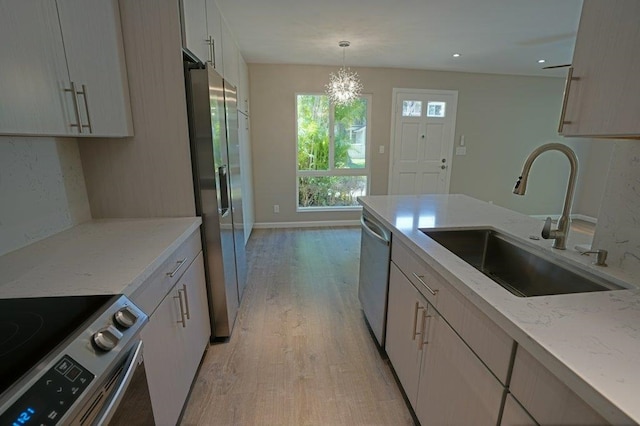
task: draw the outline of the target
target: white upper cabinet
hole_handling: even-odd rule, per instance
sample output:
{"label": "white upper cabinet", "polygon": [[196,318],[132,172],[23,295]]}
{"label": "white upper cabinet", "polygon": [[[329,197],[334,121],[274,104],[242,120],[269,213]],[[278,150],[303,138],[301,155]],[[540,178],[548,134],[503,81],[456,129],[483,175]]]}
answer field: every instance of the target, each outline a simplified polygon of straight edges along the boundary
{"label": "white upper cabinet", "polygon": [[239,51],[237,47],[231,31],[223,18],[222,20],[222,48],[224,71],[223,75],[225,79],[233,85],[237,87],[239,82]]}
{"label": "white upper cabinet", "polygon": [[59,0],[55,2],[48,0],[19,1],[18,0],[0,2],[0,35],[3,41],[0,47],[0,60],[3,64],[0,79],[0,134],[15,134],[61,136],[95,136],[116,137],[129,136],[133,133],[118,4],[117,0]]}
{"label": "white upper cabinet", "polygon": [[585,0],[583,6],[569,78],[568,76],[560,128],[560,133],[565,136],[640,137],[640,121],[637,116],[640,109],[640,56],[637,51],[640,44],[640,2],[636,0],[613,0],[609,1]]}
{"label": "white upper cabinet", "polygon": [[239,67],[238,97],[238,110],[249,116],[249,79],[248,68],[246,63],[243,57],[239,53],[238,57]]}
{"label": "white upper cabinet", "polygon": [[117,0],[57,0],[61,26],[70,78],[77,91],[78,115],[83,126],[80,136],[132,136],[133,132],[129,95],[129,91],[122,36],[119,7]]}
{"label": "white upper cabinet", "polygon": [[207,62],[222,75],[223,73],[222,19],[216,4],[213,0],[182,0],[183,36],[183,44],[203,62]]}
{"label": "white upper cabinet", "polygon": [[69,132],[69,125],[73,112],[71,95],[63,90],[69,87],[69,80],[62,39],[55,2],[49,0],[5,1],[0,3],[0,63],[0,134],[41,134],[62,135]]}

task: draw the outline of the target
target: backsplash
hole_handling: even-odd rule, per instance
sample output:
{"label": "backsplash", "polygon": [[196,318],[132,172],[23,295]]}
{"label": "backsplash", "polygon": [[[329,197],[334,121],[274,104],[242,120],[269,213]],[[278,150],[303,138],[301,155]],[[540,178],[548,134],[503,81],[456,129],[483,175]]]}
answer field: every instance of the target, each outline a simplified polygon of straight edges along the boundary
{"label": "backsplash", "polygon": [[617,141],[613,150],[605,192],[600,210],[592,248],[605,249],[609,251],[607,263],[611,266],[620,268],[630,274],[640,274],[640,141]]}
{"label": "backsplash", "polygon": [[91,215],[87,195],[77,141],[67,138],[16,137],[0,137],[0,255],[19,248],[91,219]]}

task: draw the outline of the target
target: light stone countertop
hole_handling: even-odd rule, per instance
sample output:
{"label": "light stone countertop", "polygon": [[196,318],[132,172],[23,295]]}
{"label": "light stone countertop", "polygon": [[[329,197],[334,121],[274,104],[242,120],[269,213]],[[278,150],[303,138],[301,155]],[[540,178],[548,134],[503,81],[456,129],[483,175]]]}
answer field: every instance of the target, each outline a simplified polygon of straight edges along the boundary
{"label": "light stone countertop", "polygon": [[[392,231],[394,238],[403,242],[513,338],[604,417],[614,424],[640,423],[640,405],[638,398],[640,384],[640,278],[631,276],[620,270],[592,265],[593,257],[581,255],[572,248],[577,244],[590,244],[591,236],[578,232],[570,233],[566,251],[551,249],[552,240],[530,240],[529,235],[540,235],[543,222],[525,215],[462,195],[425,195],[421,196],[367,196],[358,198],[361,204]],[[626,290],[521,298],[512,294],[422,233],[418,228],[447,229],[479,228],[489,227],[516,237],[536,251],[551,253],[562,261],[587,270],[624,286]]]}
{"label": "light stone countertop", "polygon": [[129,296],[201,225],[200,217],[181,218],[121,219],[94,220],[71,228],[0,257],[0,298],[39,297],[77,295],[122,294]]}

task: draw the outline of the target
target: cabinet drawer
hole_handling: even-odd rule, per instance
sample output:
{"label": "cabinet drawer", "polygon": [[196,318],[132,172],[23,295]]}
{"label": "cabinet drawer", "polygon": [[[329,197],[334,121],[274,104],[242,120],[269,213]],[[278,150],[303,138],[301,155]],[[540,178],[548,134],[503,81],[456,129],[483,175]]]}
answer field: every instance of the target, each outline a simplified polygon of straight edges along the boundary
{"label": "cabinet drawer", "polygon": [[425,262],[417,257],[407,246],[396,240],[392,241],[392,251],[391,256],[392,260],[413,284],[425,297],[431,304],[437,307],[441,291],[447,291],[441,287],[441,280],[437,279],[438,276],[427,266]]}
{"label": "cabinet drawer", "polygon": [[519,346],[517,351],[510,386],[510,392],[534,418],[538,424],[548,424],[561,425],[565,424],[600,425],[609,423],[604,419],[576,394],[556,377],[530,354]]}
{"label": "cabinet drawer", "polygon": [[170,290],[176,283],[202,249],[200,231],[199,227],[187,240],[170,255],[167,259],[131,296],[133,302],[144,311],[147,315],[151,316],[155,310]]}

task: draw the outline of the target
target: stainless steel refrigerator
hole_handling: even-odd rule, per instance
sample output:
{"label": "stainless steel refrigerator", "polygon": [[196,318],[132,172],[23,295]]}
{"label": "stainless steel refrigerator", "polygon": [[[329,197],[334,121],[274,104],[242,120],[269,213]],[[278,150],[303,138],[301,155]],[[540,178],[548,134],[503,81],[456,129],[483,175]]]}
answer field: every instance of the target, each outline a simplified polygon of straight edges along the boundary
{"label": "stainless steel refrigerator", "polygon": [[193,176],[197,215],[202,217],[201,228],[209,304],[212,330],[212,339],[230,336],[246,283],[246,264],[242,206],[241,177],[238,132],[237,91],[207,64],[200,63],[185,52],[185,77]]}

